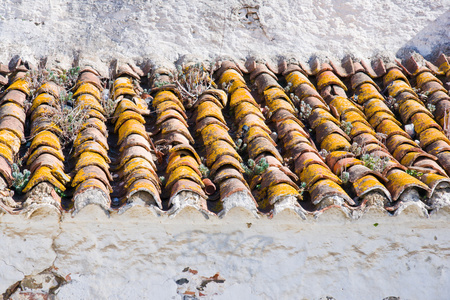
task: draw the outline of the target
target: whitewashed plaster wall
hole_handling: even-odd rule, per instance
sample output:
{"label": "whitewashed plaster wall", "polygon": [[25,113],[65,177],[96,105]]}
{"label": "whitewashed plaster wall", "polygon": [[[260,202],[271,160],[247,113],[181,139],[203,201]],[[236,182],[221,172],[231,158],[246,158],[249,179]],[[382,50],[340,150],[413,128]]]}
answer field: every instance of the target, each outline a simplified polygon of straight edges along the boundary
{"label": "whitewashed plaster wall", "polygon": [[[181,294],[188,291],[205,294],[198,299],[328,299],[383,299],[392,295],[403,299],[446,299],[450,293],[450,230],[448,213],[438,213],[426,218],[406,212],[395,218],[371,211],[358,220],[350,220],[340,211],[333,209],[327,211],[317,219],[309,218],[305,221],[285,211],[270,220],[264,217],[258,219],[236,208],[223,219],[206,219],[196,211],[186,210],[174,218],[157,217],[143,208],[132,209],[123,215],[112,214],[109,218],[97,206],[89,206],[73,218],[67,213],[61,219],[56,215],[34,215],[29,219],[19,216],[4,215],[0,219],[0,289],[2,293],[11,285],[29,275],[37,274],[51,267],[59,274],[69,280],[56,291],[56,299],[183,299]],[[203,280],[218,273],[223,282],[212,282],[205,285],[202,292],[197,289]]]}

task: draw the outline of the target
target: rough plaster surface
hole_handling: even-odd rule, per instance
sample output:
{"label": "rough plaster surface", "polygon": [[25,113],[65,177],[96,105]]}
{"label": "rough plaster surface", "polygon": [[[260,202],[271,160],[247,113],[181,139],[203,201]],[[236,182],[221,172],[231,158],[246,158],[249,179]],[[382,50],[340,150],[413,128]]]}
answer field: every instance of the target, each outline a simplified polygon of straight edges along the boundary
{"label": "rough plaster surface", "polygon": [[67,67],[74,59],[100,65],[109,63],[113,58],[141,61],[155,56],[164,57],[172,61],[187,53],[206,58],[229,55],[239,58],[245,58],[250,55],[261,57],[282,55],[307,60],[314,54],[341,57],[349,53],[365,59],[380,53],[401,55],[405,49],[414,49],[425,56],[439,50],[449,50],[450,13],[448,0],[315,0],[301,1],[283,0],[275,1],[263,0],[183,1],[167,0],[125,1],[86,0],[74,1],[52,0],[2,0],[0,4],[0,61],[7,62],[15,54],[34,62],[43,57]]}
{"label": "rough plaster surface", "polygon": [[[375,211],[367,213],[359,220],[350,220],[338,209],[327,210],[317,219],[310,218],[303,220],[292,211],[284,211],[270,220],[263,218],[256,219],[251,213],[234,209],[223,219],[211,218],[207,220],[197,210],[185,209],[175,218],[157,217],[143,207],[134,207],[121,215],[113,214],[108,218],[101,208],[92,205],[87,207],[73,218],[67,213],[60,219],[56,216],[33,216],[29,219],[5,215],[0,217],[0,291],[4,291],[12,284],[27,275],[36,274],[52,266],[63,276],[70,276],[72,281],[60,287],[57,293],[57,299],[182,299],[178,292],[188,287],[177,284],[177,280],[210,277],[218,273],[225,281],[206,285],[204,299],[319,299],[328,296],[338,299],[382,299],[389,296],[396,296],[402,299],[445,299],[450,293],[450,243],[449,212],[443,212],[423,219],[411,210],[397,217],[390,217]],[[186,272],[187,268],[197,271],[196,275]]]}

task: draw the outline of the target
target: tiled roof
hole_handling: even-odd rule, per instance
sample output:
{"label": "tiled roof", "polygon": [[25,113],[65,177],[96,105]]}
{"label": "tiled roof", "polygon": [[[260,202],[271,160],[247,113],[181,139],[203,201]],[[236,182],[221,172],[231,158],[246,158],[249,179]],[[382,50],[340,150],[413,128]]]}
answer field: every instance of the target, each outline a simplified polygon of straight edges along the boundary
{"label": "tiled roof", "polygon": [[[59,108],[61,87],[52,81],[44,82],[32,93],[28,65],[19,60],[14,66],[0,65],[0,82],[3,91],[0,102],[0,173],[3,180],[0,208],[5,213],[17,214],[32,211],[42,205],[49,205],[61,211],[77,212],[89,204],[97,204],[107,211],[118,210],[120,214],[137,205],[145,206],[157,213],[173,215],[187,207],[194,207],[207,216],[224,215],[234,207],[242,207],[257,216],[272,216],[287,208],[304,217],[309,214],[318,214],[331,207],[339,207],[349,215],[357,216],[368,207],[377,206],[394,215],[412,203],[425,213],[443,206],[437,191],[448,192],[450,168],[450,98],[448,91],[450,80],[450,66],[446,55],[441,55],[435,64],[416,59],[386,63],[380,60],[370,62],[347,59],[340,64],[313,60],[309,63],[281,61],[278,65],[250,59],[246,62],[221,61],[213,74],[214,84],[189,103],[182,95],[179,85],[174,84],[171,71],[155,67],[147,74],[137,67],[125,64],[116,69],[112,78],[103,78],[92,68],[81,69],[75,84],[70,88],[73,93],[72,107],[81,108],[86,115],[73,142],[66,141],[61,128],[51,117]],[[24,174],[29,171],[29,179],[18,189],[16,180]],[[22,171],[17,169],[18,158],[23,159]],[[26,195],[10,193],[14,187]]]}

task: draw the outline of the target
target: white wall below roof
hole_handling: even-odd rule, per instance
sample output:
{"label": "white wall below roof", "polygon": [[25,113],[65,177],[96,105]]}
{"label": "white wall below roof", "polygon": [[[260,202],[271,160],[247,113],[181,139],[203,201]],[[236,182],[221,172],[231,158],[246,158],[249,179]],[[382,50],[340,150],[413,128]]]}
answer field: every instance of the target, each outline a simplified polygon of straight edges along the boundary
{"label": "white wall below roof", "polygon": [[[341,57],[349,53],[362,58],[368,58],[380,52],[394,56],[403,46],[414,47],[423,55],[428,55],[439,45],[449,44],[450,13],[445,0],[406,0],[402,1],[342,0],[287,1],[251,0],[247,1],[235,0],[178,1],[174,0],[152,1],[117,0],[111,1],[86,0],[74,1],[52,0],[2,0],[0,6],[0,61],[6,64],[12,56],[17,54],[28,60],[49,56],[50,60],[66,67],[72,63],[74,57],[90,61],[107,63],[114,58],[127,58],[139,60],[158,55],[174,61],[181,55],[192,54],[206,58],[227,55],[243,58],[249,55],[264,56],[288,55],[306,60],[313,54]],[[246,7],[258,7],[246,13]]]}
{"label": "white wall below roof", "polygon": [[[188,290],[195,291],[203,279],[219,273],[225,282],[207,284],[203,293],[215,299],[319,299],[328,296],[338,299],[382,299],[389,296],[396,296],[402,299],[446,299],[450,293],[450,236],[449,215],[435,215],[428,219],[405,213],[396,218],[370,213],[355,221],[348,220],[340,211],[329,211],[317,219],[304,221],[296,216],[283,213],[270,220],[264,218],[256,219],[246,212],[233,211],[223,219],[205,219],[196,211],[185,211],[174,218],[156,217],[145,210],[133,209],[120,216],[113,214],[109,219],[97,206],[88,206],[74,218],[66,213],[61,222],[54,216],[35,216],[28,220],[20,216],[0,216],[0,293],[27,275],[36,274],[53,265],[63,277],[70,275],[71,281],[59,288],[57,299],[181,299],[180,293]],[[191,282],[178,286],[176,281],[185,278]]]}

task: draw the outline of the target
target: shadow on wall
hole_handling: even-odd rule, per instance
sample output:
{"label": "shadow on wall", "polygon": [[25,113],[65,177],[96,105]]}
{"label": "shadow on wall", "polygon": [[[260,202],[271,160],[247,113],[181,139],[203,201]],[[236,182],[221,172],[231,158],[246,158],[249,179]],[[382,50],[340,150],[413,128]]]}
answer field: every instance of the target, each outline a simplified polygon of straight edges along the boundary
{"label": "shadow on wall", "polygon": [[441,52],[447,55],[450,55],[450,10],[448,10],[434,21],[430,22],[428,26],[424,28],[419,32],[401,48],[397,51],[396,56],[400,58],[407,58],[413,52],[419,53],[426,59],[433,62]]}

